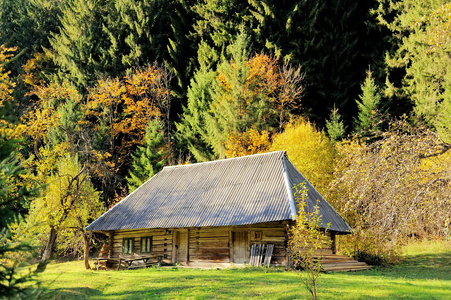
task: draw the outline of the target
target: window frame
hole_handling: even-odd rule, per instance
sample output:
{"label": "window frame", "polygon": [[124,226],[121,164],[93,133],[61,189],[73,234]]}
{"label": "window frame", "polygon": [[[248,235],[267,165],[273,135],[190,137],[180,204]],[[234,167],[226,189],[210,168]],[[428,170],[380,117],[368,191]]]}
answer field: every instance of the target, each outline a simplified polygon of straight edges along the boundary
{"label": "window frame", "polygon": [[[125,255],[132,255],[134,252],[134,246],[135,238],[123,238],[122,243],[122,254]],[[128,250],[127,252],[125,251]]]}
{"label": "window frame", "polygon": [[251,234],[251,239],[254,241],[262,241],[262,231],[252,231]]}
{"label": "window frame", "polygon": [[[143,254],[147,254],[152,253],[153,249],[153,236],[144,236],[146,237],[141,237],[140,249],[140,253]],[[150,239],[150,246],[147,241],[149,241]],[[149,250],[147,246],[149,246],[150,249]]]}

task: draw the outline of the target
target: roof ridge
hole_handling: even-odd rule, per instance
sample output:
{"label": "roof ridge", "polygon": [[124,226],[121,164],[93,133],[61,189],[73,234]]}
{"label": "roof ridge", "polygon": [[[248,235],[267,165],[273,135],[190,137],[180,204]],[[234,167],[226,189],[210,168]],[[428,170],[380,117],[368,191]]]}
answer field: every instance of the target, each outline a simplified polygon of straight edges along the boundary
{"label": "roof ridge", "polygon": [[286,157],[286,151],[284,150],[279,150],[275,151],[272,151],[263,153],[259,153],[250,155],[243,156],[230,158],[226,158],[217,160],[202,162],[195,163],[182,165],[165,166],[163,169],[167,169],[183,167],[187,167],[197,165],[216,163],[233,160],[243,159],[251,157],[267,155],[278,153],[283,153]]}

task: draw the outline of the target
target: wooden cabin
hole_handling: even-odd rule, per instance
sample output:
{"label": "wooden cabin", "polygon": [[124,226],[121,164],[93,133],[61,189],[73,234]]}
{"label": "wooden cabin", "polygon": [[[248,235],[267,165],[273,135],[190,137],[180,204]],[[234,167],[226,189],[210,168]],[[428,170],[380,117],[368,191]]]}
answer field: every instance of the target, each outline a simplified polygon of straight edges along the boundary
{"label": "wooden cabin", "polygon": [[[336,234],[348,234],[352,230],[345,221],[302,175],[295,168],[283,150],[269,153],[188,165],[166,167],[88,226],[87,230],[104,233],[110,237],[111,250],[110,257],[129,257],[150,254],[160,256],[165,263],[176,263],[193,266],[208,266],[250,263],[254,245],[274,245],[268,262],[272,265],[286,265],[288,261],[288,230],[297,211],[292,187],[303,181],[308,190],[307,205],[306,210],[318,204],[323,226],[330,223],[329,234],[334,242]],[[330,250],[331,255],[335,251],[333,242]]]}

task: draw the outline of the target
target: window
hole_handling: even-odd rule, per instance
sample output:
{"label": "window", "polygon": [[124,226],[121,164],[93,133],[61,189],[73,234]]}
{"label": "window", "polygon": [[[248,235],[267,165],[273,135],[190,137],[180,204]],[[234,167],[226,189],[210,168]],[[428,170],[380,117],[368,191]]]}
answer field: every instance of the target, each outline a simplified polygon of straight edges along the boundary
{"label": "window", "polygon": [[133,254],[134,250],[134,238],[125,238],[123,239],[122,250],[122,254]]}
{"label": "window", "polygon": [[262,239],[262,232],[260,231],[253,231],[252,230],[251,235],[252,240],[257,241],[261,241]]}
{"label": "window", "polygon": [[140,252],[143,253],[151,253],[152,251],[152,236],[148,237],[142,237],[141,240],[141,247]]}

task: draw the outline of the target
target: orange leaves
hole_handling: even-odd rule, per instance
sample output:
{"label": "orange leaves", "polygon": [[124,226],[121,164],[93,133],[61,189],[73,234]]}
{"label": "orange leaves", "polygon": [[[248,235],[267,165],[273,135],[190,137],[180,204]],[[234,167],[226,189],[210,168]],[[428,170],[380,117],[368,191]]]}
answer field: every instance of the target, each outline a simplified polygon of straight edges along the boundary
{"label": "orange leaves", "polygon": [[264,94],[268,96],[277,91],[283,84],[283,80],[278,63],[277,59],[268,56],[263,54],[256,54],[247,64],[249,69],[249,73],[246,81],[246,85],[249,90],[255,95],[259,95]]}
{"label": "orange leaves", "polygon": [[[280,72],[277,59],[268,56],[263,54],[258,54],[246,62],[245,66],[247,70],[246,78],[241,96],[246,100],[246,104],[249,105],[257,97],[265,96],[266,97],[270,97],[282,84]],[[230,75],[220,71],[216,79],[224,88],[226,92],[230,92],[234,84],[232,77]],[[238,68],[237,63],[231,63],[231,66],[234,70]]]}
{"label": "orange leaves", "polygon": [[168,85],[168,74],[165,69],[156,65],[150,65],[145,68],[138,69],[133,73],[127,76],[122,81],[118,78],[110,79],[101,79],[95,87],[89,90],[88,100],[86,106],[85,115],[93,121],[95,131],[100,132],[109,140],[109,149],[106,150],[112,154],[116,161],[115,165],[128,164],[130,157],[129,153],[134,150],[135,146],[141,144],[145,133],[145,129],[149,121],[163,115],[168,115],[169,111],[171,94]]}
{"label": "orange leaves", "polygon": [[148,67],[126,77],[125,80],[113,79],[103,79],[98,81],[98,85],[90,91],[87,104],[88,114],[102,119],[108,123],[112,130],[114,136],[121,134],[131,134],[137,137],[133,143],[140,143],[144,134],[147,123],[153,118],[160,116],[161,109],[169,106],[170,89],[162,85],[162,77],[165,76],[164,71],[156,66],[148,66]]}
{"label": "orange leaves", "polygon": [[28,60],[23,67],[25,73],[26,74],[22,75],[22,79],[27,85],[34,86],[43,85],[44,81],[42,77],[42,74],[48,66],[52,64],[52,59],[47,55],[39,52],[34,54],[33,58]]}
{"label": "orange leaves", "polygon": [[29,94],[35,95],[38,99],[34,109],[31,110],[22,117],[22,122],[17,127],[18,136],[28,136],[33,138],[37,142],[45,138],[49,129],[55,125],[60,116],[57,110],[58,106],[64,103],[69,99],[73,100],[77,102],[81,101],[81,96],[75,88],[66,82],[61,84],[55,83],[51,83],[48,85],[41,85],[35,86]]}
{"label": "orange leaves", "polygon": [[239,133],[231,133],[228,135],[228,139],[225,145],[225,155],[229,158],[255,154],[260,153],[267,151],[270,146],[270,141],[269,132],[264,130],[261,132],[255,129],[251,128],[247,132]]}
{"label": "orange leaves", "polygon": [[[217,95],[217,100],[211,104],[214,109],[220,110],[228,106],[229,103],[235,106],[238,117],[244,120],[248,120],[252,123],[247,125],[253,125],[254,118],[257,117],[256,121],[264,124],[268,124],[267,128],[272,127],[278,120],[280,128],[289,118],[290,110],[300,108],[300,101],[303,90],[302,81],[304,77],[300,72],[300,69],[294,69],[286,65],[281,67],[277,59],[264,54],[257,54],[245,62],[244,68],[239,66],[237,62],[232,61],[224,64],[219,70],[216,80],[219,87]],[[248,115],[253,113],[255,113],[254,117]]]}

